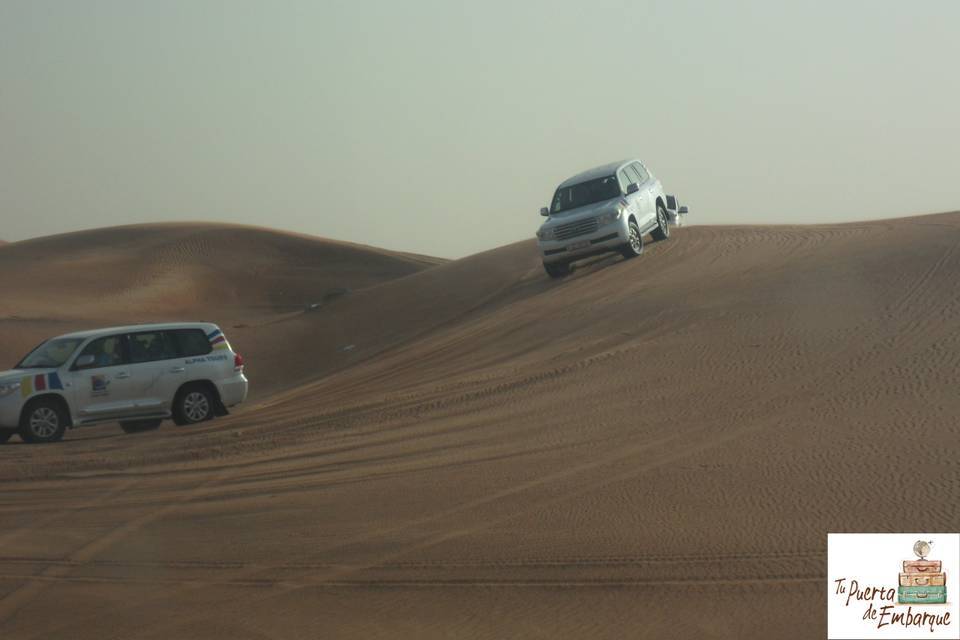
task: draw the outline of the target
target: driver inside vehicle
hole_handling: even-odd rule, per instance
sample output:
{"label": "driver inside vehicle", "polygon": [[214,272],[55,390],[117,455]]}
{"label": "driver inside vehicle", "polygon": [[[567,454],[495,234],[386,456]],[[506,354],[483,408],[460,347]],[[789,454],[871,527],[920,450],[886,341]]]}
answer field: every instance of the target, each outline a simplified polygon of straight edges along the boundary
{"label": "driver inside vehicle", "polygon": [[92,366],[99,367],[113,366],[123,362],[122,350],[120,338],[113,336],[96,340],[89,344],[84,350],[82,355],[93,355],[95,359]]}

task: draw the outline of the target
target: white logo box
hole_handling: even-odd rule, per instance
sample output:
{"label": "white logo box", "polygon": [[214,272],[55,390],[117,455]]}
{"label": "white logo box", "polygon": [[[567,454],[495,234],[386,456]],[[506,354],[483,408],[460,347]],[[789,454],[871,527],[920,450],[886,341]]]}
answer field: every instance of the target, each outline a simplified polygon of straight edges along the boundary
{"label": "white logo box", "polygon": [[[916,638],[960,640],[960,533],[915,532],[910,533],[828,533],[827,602],[828,640],[895,639],[912,639]],[[900,573],[904,571],[904,561],[919,561],[913,550],[914,544],[920,540],[933,542],[927,560],[940,561],[946,595],[946,604],[900,604]]]}

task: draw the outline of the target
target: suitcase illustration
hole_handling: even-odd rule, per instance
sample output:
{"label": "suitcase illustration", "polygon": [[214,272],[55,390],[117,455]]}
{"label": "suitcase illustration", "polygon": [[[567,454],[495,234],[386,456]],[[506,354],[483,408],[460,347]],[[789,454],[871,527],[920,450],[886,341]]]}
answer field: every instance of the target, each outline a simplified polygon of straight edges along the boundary
{"label": "suitcase illustration", "polygon": [[933,574],[941,572],[941,561],[937,560],[903,560],[903,573],[912,574]]}
{"label": "suitcase illustration", "polygon": [[915,586],[945,586],[945,573],[931,573],[933,574],[919,573],[915,574],[901,573],[899,576],[899,585],[904,587]]}
{"label": "suitcase illustration", "polygon": [[901,604],[942,604],[946,603],[946,586],[900,586],[898,589],[898,599]]}

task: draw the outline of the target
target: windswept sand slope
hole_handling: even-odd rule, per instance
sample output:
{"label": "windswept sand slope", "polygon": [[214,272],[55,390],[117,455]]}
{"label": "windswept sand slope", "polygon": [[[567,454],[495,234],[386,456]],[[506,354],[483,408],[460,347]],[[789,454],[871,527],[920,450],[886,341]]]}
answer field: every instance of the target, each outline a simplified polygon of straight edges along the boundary
{"label": "windswept sand slope", "polygon": [[0,634],[22,638],[319,637],[594,637],[803,638],[824,636],[826,531],[958,531],[960,494],[960,324],[960,213],[834,226],[684,228],[637,260],[599,259],[560,283],[547,280],[528,241],[364,287],[313,313],[276,315],[268,326],[232,330],[232,340],[248,353],[259,354],[268,338],[290,366],[270,360],[251,381],[272,390],[229,418],[193,430],[168,427],[144,436],[125,436],[112,426],[74,432],[60,446],[0,446]]}
{"label": "windswept sand slope", "polygon": [[[267,371],[261,378],[274,379],[270,367],[282,367],[277,347],[290,347],[280,334],[264,328],[271,323],[302,314],[306,304],[332,302],[355,291],[441,264],[443,260],[252,227],[203,223],[138,225],[78,232],[10,244],[0,250],[0,272],[14,275],[6,280],[0,303],[0,357],[10,367],[24,352],[44,338],[71,330],[130,323],[175,320],[202,320],[218,322],[235,342],[235,328],[244,330],[252,350],[251,367]],[[322,375],[326,369],[303,371],[308,376]],[[270,385],[261,385],[258,394],[270,389]]]}

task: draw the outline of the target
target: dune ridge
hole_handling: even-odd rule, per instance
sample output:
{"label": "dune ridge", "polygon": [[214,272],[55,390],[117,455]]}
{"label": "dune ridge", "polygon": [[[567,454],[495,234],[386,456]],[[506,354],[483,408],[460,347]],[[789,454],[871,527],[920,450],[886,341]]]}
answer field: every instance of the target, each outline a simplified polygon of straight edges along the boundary
{"label": "dune ridge", "polygon": [[[960,213],[836,225],[685,227],[635,260],[596,258],[562,282],[545,278],[531,240],[448,262],[401,262],[366,270],[367,252],[325,266],[324,287],[353,274],[363,285],[309,313],[271,295],[223,297],[230,340],[248,356],[256,398],[227,419],[190,429],[167,428],[136,438],[107,425],[71,433],[61,446],[1,446],[0,632],[23,637],[203,637],[451,637],[824,637],[827,531],[958,530],[960,491],[960,395],[960,287]],[[230,272],[232,255],[206,249],[178,257],[183,268]],[[18,322],[39,332],[55,309],[24,296]],[[157,300],[135,284],[128,298],[148,306]],[[183,312],[210,310],[202,296],[187,298]],[[62,603],[56,619],[46,614],[50,600]]]}
{"label": "dune ridge", "polygon": [[[26,350],[49,335],[93,327],[168,320],[205,320],[218,322],[227,330],[233,327],[254,327],[302,312],[310,304],[323,304],[332,291],[348,295],[370,286],[446,262],[441,259],[376,249],[361,245],[248,226],[207,223],[172,223],[96,229],[28,240],[6,246],[0,253],[0,270],[18,275],[5,286],[5,294],[0,300],[0,353],[11,365]],[[262,342],[271,355],[270,335]]]}

